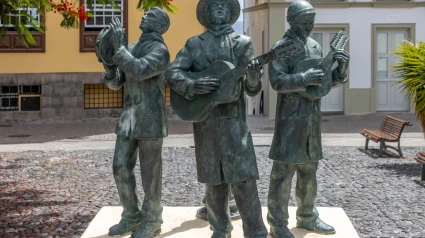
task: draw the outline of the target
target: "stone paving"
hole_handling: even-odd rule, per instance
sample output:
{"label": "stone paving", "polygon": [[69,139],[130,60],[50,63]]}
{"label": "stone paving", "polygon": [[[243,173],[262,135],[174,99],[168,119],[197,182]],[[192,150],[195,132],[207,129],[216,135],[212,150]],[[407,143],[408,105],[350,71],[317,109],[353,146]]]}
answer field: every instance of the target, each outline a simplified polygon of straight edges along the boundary
{"label": "stone paving", "polygon": [[[15,122],[5,121],[0,121],[0,144],[37,143],[48,142],[60,140],[70,140],[114,133],[118,118],[102,118],[92,119],[88,118],[86,119],[63,119]],[[404,120],[410,121],[413,125],[404,129],[404,133],[422,133],[421,125],[417,122],[414,113],[370,113],[372,114],[352,115],[323,115],[321,125],[322,133],[358,133],[364,128],[378,128],[385,115],[388,114]],[[261,115],[251,115],[247,117],[248,126],[253,134],[274,134],[275,120]],[[175,118],[178,116],[170,116],[168,122],[168,131],[169,135],[189,134],[193,134],[192,122],[184,121]]]}
{"label": "stone paving", "polygon": [[[119,206],[119,201],[111,169],[113,150],[99,150],[95,151],[39,151],[0,153],[0,228],[0,237],[79,237],[102,206],[108,205]],[[376,150],[370,150],[365,153],[361,147],[324,147],[325,160],[320,163],[318,174],[319,188],[317,200],[317,206],[343,207],[361,237],[425,237],[425,218],[423,200],[425,196],[425,187],[418,180],[422,167],[412,159],[419,147],[404,148],[405,159],[387,153],[383,158],[376,158]],[[200,206],[205,187],[196,180],[194,149],[186,147],[170,147],[163,149],[164,170],[163,175],[163,202],[165,206]],[[257,146],[256,151],[261,178],[258,182],[259,194],[262,205],[266,207],[269,178],[272,162],[267,158],[269,146]],[[294,207],[294,185],[290,205]],[[135,173],[139,174],[137,167]]]}

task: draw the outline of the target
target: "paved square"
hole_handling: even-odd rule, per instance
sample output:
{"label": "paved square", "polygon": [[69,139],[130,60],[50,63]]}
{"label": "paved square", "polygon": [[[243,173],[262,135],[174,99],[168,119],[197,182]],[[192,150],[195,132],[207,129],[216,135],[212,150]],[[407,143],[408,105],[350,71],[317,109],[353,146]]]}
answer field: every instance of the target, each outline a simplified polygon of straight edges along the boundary
{"label": "paved square", "polygon": [[[31,236],[44,237],[80,237],[97,212],[104,206],[119,206],[119,200],[112,174],[112,164],[113,150],[98,150],[94,151],[39,151],[0,153],[0,228],[1,237],[27,237]],[[406,147],[402,149],[406,159],[386,155],[383,159],[370,157],[357,147],[324,147],[325,160],[320,163],[318,174],[318,188],[317,207],[342,207],[356,229],[360,237],[425,237],[425,218],[423,200],[425,196],[425,187],[418,181],[421,171],[421,165],[411,158],[422,148],[416,147]],[[197,182],[196,175],[194,149],[187,147],[171,147],[163,149],[164,168],[163,173],[163,202],[165,206],[200,206],[204,192],[204,186]],[[266,207],[269,178],[272,162],[268,157],[269,146],[257,146],[256,151],[261,179],[258,182],[259,194],[262,205]],[[293,185],[290,206],[295,206]],[[138,165],[134,173],[139,174]],[[139,185],[141,179],[137,176]]]}

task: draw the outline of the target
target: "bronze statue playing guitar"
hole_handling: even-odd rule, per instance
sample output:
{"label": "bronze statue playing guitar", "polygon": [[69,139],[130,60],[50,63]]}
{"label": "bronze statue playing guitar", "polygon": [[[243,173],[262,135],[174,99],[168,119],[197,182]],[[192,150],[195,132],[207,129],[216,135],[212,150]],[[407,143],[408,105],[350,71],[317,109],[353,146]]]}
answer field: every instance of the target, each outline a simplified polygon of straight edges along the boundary
{"label": "bronze statue playing guitar", "polygon": [[[259,67],[279,58],[286,58],[291,57],[301,52],[304,46],[303,42],[299,40],[292,40],[281,45],[273,50],[250,61],[244,63],[235,68],[232,63],[225,61],[216,61],[203,71],[190,73],[192,78],[198,79],[194,84],[193,90],[197,90],[197,97],[191,100],[187,99],[181,95],[171,90],[171,104],[175,112],[181,119],[189,121],[197,122],[205,120],[211,111],[216,105],[230,103],[237,99],[241,93],[242,81],[245,75],[251,72],[255,73],[259,71],[258,69],[249,70],[253,67]],[[246,77],[246,82],[248,86],[254,84],[248,80],[256,77]]]}

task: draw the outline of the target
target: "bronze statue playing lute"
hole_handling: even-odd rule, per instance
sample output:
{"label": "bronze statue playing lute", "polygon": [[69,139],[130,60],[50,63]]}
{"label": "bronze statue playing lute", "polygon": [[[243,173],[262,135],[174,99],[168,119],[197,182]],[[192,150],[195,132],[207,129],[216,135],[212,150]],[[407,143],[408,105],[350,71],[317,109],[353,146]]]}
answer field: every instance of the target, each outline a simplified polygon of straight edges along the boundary
{"label": "bronze statue playing lute", "polygon": [[308,70],[312,68],[316,69],[320,69],[324,74],[320,85],[308,86],[306,92],[298,92],[303,96],[311,100],[313,100],[324,97],[329,93],[332,88],[332,67],[336,60],[333,55],[337,50],[341,49],[345,49],[348,43],[349,38],[345,32],[339,31],[333,38],[330,43],[330,51],[324,58],[318,59],[308,59],[302,60],[297,63],[295,67],[294,73],[306,72]]}
{"label": "bronze statue playing lute", "polygon": [[[201,72],[193,72],[193,78],[215,77],[221,81],[218,90],[208,94],[198,95],[193,100],[189,100],[177,93],[171,90],[170,94],[171,104],[175,113],[183,120],[198,122],[205,120],[211,111],[216,105],[230,103],[238,99],[241,92],[243,78],[246,73],[246,69],[250,61],[244,63],[235,68],[232,63],[225,61],[214,61],[208,68]],[[274,60],[281,58],[286,58],[291,57],[303,51],[304,46],[303,42],[299,40],[292,40],[281,45],[269,52],[252,60],[258,60],[260,65],[264,65]]]}

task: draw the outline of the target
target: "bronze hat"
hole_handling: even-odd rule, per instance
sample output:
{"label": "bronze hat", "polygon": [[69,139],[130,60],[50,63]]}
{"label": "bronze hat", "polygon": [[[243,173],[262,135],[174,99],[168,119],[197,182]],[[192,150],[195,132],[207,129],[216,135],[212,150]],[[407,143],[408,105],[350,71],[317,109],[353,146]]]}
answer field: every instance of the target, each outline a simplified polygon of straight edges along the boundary
{"label": "bronze hat", "polygon": [[[197,13],[196,11],[198,22],[199,20],[200,24],[207,28],[211,25],[210,19],[206,19],[208,14],[205,13],[208,9],[208,5],[212,2],[218,0],[200,0],[197,6]],[[230,8],[230,20],[228,24],[232,25],[236,22],[239,17],[240,13],[240,5],[238,0],[226,0],[229,4]]]}
{"label": "bronze hat", "polygon": [[311,4],[307,1],[303,0],[296,0],[292,2],[288,8],[287,15],[287,20],[290,21],[295,19],[298,17],[303,16],[301,15],[314,14],[315,16],[315,10]]}

